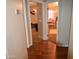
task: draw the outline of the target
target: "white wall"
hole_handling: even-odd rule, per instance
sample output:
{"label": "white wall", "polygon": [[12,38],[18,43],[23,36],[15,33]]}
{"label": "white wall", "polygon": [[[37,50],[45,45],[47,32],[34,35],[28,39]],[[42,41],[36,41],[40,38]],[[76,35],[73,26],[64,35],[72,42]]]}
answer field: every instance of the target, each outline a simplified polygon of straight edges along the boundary
{"label": "white wall", "polygon": [[47,7],[48,9],[47,5],[48,7],[47,2],[44,2],[43,5],[43,39],[46,40],[48,39],[47,34],[48,36],[48,12]]}
{"label": "white wall", "polygon": [[43,16],[42,18],[43,14],[42,12],[43,12],[42,6],[43,7],[42,3],[38,3],[37,7],[38,6],[37,12],[38,22],[39,20],[38,25],[38,29],[39,37],[43,38]]}
{"label": "white wall", "polygon": [[73,23],[72,25],[73,21],[72,21],[71,25],[70,36],[69,44],[68,53],[68,59],[73,59]]}
{"label": "white wall", "polygon": [[30,9],[29,0],[24,0],[24,9],[25,13],[24,11],[25,21],[25,25],[27,36],[28,37],[27,40],[28,45],[27,43],[27,47],[28,49],[31,45],[32,46],[33,41],[32,43],[32,38],[31,25],[31,20],[30,13]]}
{"label": "white wall", "polygon": [[59,14],[58,27],[58,37],[57,44],[60,46],[65,46],[63,47],[68,46],[69,37],[70,27],[71,22],[72,18],[71,20],[72,16],[71,18],[72,14],[72,8],[73,4],[72,6],[72,0],[62,0],[64,1],[60,0],[59,1]]}
{"label": "white wall", "polygon": [[30,14],[31,22],[33,24],[38,24],[37,13],[37,6],[38,8],[37,4],[35,5],[31,5],[30,3],[30,11],[33,11],[33,9],[36,9],[35,15]]}
{"label": "white wall", "polygon": [[[6,18],[7,19],[6,22],[7,23],[6,26],[7,27],[6,30],[7,33],[6,36],[7,34],[6,38],[7,52],[7,59],[27,59],[28,58],[27,55],[27,51],[26,46],[27,48],[26,44],[27,46],[26,42],[26,38],[24,24],[23,16],[22,7],[22,0],[7,0],[6,3],[7,1],[6,8],[6,13],[7,11]],[[17,15],[15,12],[15,11],[17,8],[22,11],[21,12],[21,13]]]}

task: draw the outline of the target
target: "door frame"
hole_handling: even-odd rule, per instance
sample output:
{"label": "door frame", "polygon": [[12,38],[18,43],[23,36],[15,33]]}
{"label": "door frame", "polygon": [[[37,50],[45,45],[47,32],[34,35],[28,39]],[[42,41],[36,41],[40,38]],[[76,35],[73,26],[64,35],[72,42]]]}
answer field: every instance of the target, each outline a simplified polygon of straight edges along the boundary
{"label": "door frame", "polygon": [[[58,24],[57,24],[57,31],[59,32],[57,33],[57,38],[56,41],[58,46],[68,46],[68,44],[64,44],[62,40],[64,39],[63,37],[64,36],[65,37],[67,36],[67,38],[65,39],[67,41],[68,35],[70,34],[67,32],[67,33],[65,32],[65,33],[61,33],[62,30],[61,29],[65,29],[61,25],[63,25],[63,23],[60,22],[63,20],[63,22],[65,22],[65,20],[63,20],[62,16],[63,17],[62,14],[63,14],[63,12],[60,13],[60,11],[62,11],[63,8],[63,5],[65,2],[63,3],[63,1],[60,0],[58,0],[58,6],[60,6],[58,8],[59,9],[59,12],[58,13],[60,14],[58,15]],[[26,40],[27,40],[27,46],[30,47],[32,45],[32,39],[31,39],[31,44],[29,44],[29,40],[30,39],[29,36],[33,37],[27,33],[31,33],[31,31],[30,32],[28,32],[28,24],[27,24],[28,22],[27,21],[28,18],[30,17],[28,16],[28,10],[29,8],[28,8],[28,0],[23,0],[24,2],[23,3],[24,4],[23,7],[24,7],[24,20],[25,20],[25,28],[26,28]],[[47,30],[48,28],[47,28],[47,23],[46,22],[47,21],[47,12],[46,11],[47,9],[46,8],[47,8],[47,4],[49,2],[49,0],[47,2],[42,2],[43,3],[43,10],[44,12],[43,12],[43,40],[47,40],[47,34],[48,34],[47,32],[49,31]],[[50,0],[50,2],[54,2],[54,0]],[[70,21],[70,19],[69,19],[70,17],[68,17],[67,15],[68,19],[66,19]],[[68,29],[66,28],[67,30],[69,30],[69,27],[70,25],[68,27]],[[41,1],[38,0],[40,3]],[[37,0],[34,0],[34,1],[37,1]],[[71,24],[68,22],[68,24]],[[69,8],[68,10],[70,10]],[[66,23],[65,25],[67,25]],[[67,2],[67,1],[66,1]],[[70,3],[70,2],[69,2]],[[45,12],[46,12],[46,13]],[[71,12],[70,12],[71,13]],[[60,23],[61,23],[61,24]],[[66,30],[65,30],[66,31]],[[66,34],[65,33],[66,33]],[[63,34],[64,34],[64,35]],[[68,34],[68,35],[67,35]],[[63,36],[62,35],[63,35]]]}
{"label": "door frame", "polygon": [[[31,20],[30,13],[29,14],[30,10],[30,6],[29,2],[34,2],[43,4],[42,5],[42,10],[43,12],[42,15],[43,13],[42,17],[42,21],[41,22],[44,22],[44,17],[45,19],[44,14],[45,16],[44,12],[45,2],[37,0],[30,0],[32,1],[28,1],[28,9],[29,9],[28,13],[29,17],[28,15],[29,19],[30,17],[29,22],[30,22],[29,27],[30,30],[31,28],[31,21],[30,20]],[[44,32],[44,28],[41,30],[43,30],[43,36],[38,36],[44,40],[45,39],[44,34],[45,36]],[[31,35],[30,33],[31,41],[31,42],[33,45],[32,33],[32,31],[30,31]],[[44,25],[42,26],[44,27]],[[44,24],[45,23],[43,23],[43,24]],[[32,46],[32,45],[31,45],[31,46]]]}
{"label": "door frame", "polygon": [[[26,36],[27,48],[28,48],[33,45],[32,36],[31,26],[31,22],[30,19],[31,21],[30,15],[29,11],[30,12],[29,2],[33,2],[42,3],[43,7],[42,6],[43,11],[42,9],[43,13],[43,17],[42,15],[43,19],[43,35],[42,39],[44,40],[48,40],[48,9],[47,11],[48,7],[48,3],[50,3],[48,1],[46,2],[41,1],[37,0],[30,0],[32,1],[27,0],[23,0],[23,5],[24,3],[23,7],[24,5],[24,18],[26,31]],[[56,41],[57,43],[58,37],[58,32],[57,32],[57,36]],[[58,31],[58,23],[57,25],[57,31]],[[54,1],[52,1],[52,2],[56,2]],[[58,2],[59,2],[59,1],[58,0]],[[28,20],[28,21],[27,22],[27,20]],[[50,1],[50,2],[51,2],[51,1]]]}
{"label": "door frame", "polygon": [[[48,3],[58,2],[58,21],[59,23],[59,1],[55,1],[53,0],[51,1],[47,1],[47,13],[48,11]],[[58,40],[58,23],[57,24],[57,30],[56,28],[57,32],[56,39],[56,44]],[[47,24],[47,31],[46,31],[48,35],[48,22]],[[47,14],[47,21],[48,19],[48,12]],[[48,36],[47,37],[48,39]]]}
{"label": "door frame", "polygon": [[[25,31],[26,31],[26,43],[27,43],[27,48],[28,48],[33,45],[33,41],[32,41],[31,21],[30,20],[32,19],[30,18],[30,6],[29,6],[29,2],[37,2],[37,3],[42,3],[42,5],[43,6],[42,9],[43,9],[43,11],[45,10],[44,7],[45,7],[45,2],[42,1],[39,1],[39,0],[31,0],[31,1],[28,0],[23,0],[23,7],[24,7],[24,21],[25,21]],[[41,38],[45,39],[46,36],[45,36],[45,34],[43,34],[43,37],[41,37]],[[44,15],[45,15],[44,12],[43,12],[43,16],[42,17],[43,17],[43,22],[45,17]],[[43,28],[43,33],[45,28]],[[44,24],[44,23],[43,24]],[[44,26],[43,26],[44,27]]]}
{"label": "door frame", "polygon": [[26,36],[26,40],[27,48],[31,47],[30,46],[29,41],[29,37],[28,32],[29,34],[28,29],[28,24],[27,23],[28,15],[27,11],[28,13],[28,5],[27,7],[28,3],[27,5],[28,1],[29,0],[23,0],[23,8],[24,20],[25,28]]}
{"label": "door frame", "polygon": [[[31,26],[31,22],[30,19],[31,21],[30,15],[29,11],[30,12],[29,2],[33,2],[42,3],[43,8],[42,6],[43,11],[42,9],[43,13],[43,17],[42,15],[43,19],[43,37],[40,37],[44,40],[48,40],[48,9],[47,11],[48,7],[48,2],[45,2],[37,0],[30,0],[32,1],[27,0],[23,0],[23,5],[24,3],[23,7],[24,5],[24,18],[26,31],[26,36],[27,48],[28,48],[33,45],[32,36]],[[52,1],[52,2],[56,2],[54,1]],[[28,20],[28,21],[27,22],[27,20]],[[58,38],[58,35],[57,36]],[[51,2],[51,1],[50,1],[50,2]]]}

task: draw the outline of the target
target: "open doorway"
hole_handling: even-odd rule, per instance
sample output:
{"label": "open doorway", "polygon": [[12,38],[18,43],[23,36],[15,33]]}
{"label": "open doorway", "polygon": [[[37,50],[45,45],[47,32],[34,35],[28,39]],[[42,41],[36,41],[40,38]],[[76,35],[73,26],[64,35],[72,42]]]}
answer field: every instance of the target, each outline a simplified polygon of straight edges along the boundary
{"label": "open doorway", "polygon": [[51,2],[53,3],[48,3],[48,40],[54,43],[56,43],[57,33],[57,28],[58,16],[58,2]]}
{"label": "open doorway", "polygon": [[[48,3],[48,26],[47,27],[48,27],[48,32],[49,34],[48,34],[48,40],[44,40],[42,42],[40,42],[40,35],[41,35],[41,33],[43,33],[42,31],[42,24],[43,24],[42,22],[42,4],[39,3],[33,2],[30,3],[30,18],[31,18],[31,23],[30,24],[31,24],[31,30],[32,30],[32,41],[34,46],[31,47],[28,49],[28,56],[29,56],[29,59],[35,59],[35,58],[38,59],[39,58],[39,59],[45,59],[48,58],[48,59],[55,59],[56,57],[59,58],[60,56],[59,56],[61,53],[63,51],[62,55],[62,54],[60,59],[62,58],[62,56],[65,51],[66,53],[64,54],[65,57],[64,58],[67,58],[67,48],[65,48],[66,50],[64,50],[64,48],[60,47],[59,46],[56,46],[57,44],[53,44],[56,43],[56,38],[57,38],[57,23],[58,23],[58,19],[57,18],[58,18],[58,2]],[[47,16],[47,13],[45,13],[45,12],[47,12],[47,4],[45,4],[44,2],[43,7],[44,8],[45,12],[43,12],[43,13],[45,13],[46,15],[43,16]],[[36,19],[37,23],[33,23],[32,20],[34,20],[35,21]],[[31,16],[37,16],[37,18],[34,17],[35,19],[33,19]],[[32,9],[32,7],[36,6],[40,8],[34,8]],[[36,45],[34,45],[35,44],[37,43],[40,42],[39,44]],[[47,21],[47,19],[46,19],[47,17],[45,18],[45,21]],[[44,23],[46,26],[47,22]],[[52,8],[52,4],[54,5]],[[51,7],[50,9],[49,7]],[[37,33],[36,35],[35,33]],[[45,35],[45,32],[44,32]],[[36,14],[36,13],[38,13]],[[37,38],[35,39],[35,38]],[[50,40],[48,41],[48,40]],[[52,42],[54,42],[52,43]],[[59,10],[60,11],[60,10]],[[46,23],[46,24],[45,23]],[[45,29],[46,30],[46,29]],[[59,29],[58,30],[59,30]],[[47,37],[47,36],[46,36]],[[62,49],[62,50],[61,50]]]}
{"label": "open doorway", "polygon": [[31,26],[32,38],[33,45],[38,43],[44,39],[41,38],[42,34],[42,4],[37,2],[29,2],[30,12],[30,16],[31,24],[30,22]]}

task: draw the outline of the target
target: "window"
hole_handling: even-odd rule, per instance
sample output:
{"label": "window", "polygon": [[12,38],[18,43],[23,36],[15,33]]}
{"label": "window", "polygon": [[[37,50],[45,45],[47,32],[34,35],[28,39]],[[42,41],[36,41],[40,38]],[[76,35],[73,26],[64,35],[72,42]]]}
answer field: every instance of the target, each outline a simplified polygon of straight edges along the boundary
{"label": "window", "polygon": [[54,19],[54,11],[52,10],[48,10],[48,21],[50,19]]}

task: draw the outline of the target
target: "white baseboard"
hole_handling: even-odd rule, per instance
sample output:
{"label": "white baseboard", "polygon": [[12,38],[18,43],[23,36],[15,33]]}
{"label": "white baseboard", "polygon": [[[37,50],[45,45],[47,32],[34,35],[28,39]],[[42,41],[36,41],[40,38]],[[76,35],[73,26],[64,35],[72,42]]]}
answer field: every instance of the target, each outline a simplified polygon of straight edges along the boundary
{"label": "white baseboard", "polygon": [[68,47],[68,45],[67,44],[63,45],[62,43],[62,45],[58,44],[57,46],[62,47]]}
{"label": "white baseboard", "polygon": [[44,40],[47,40],[47,37],[44,37],[39,35],[39,39],[40,38]]}
{"label": "white baseboard", "polygon": [[29,48],[29,45],[27,45],[27,48]]}
{"label": "white baseboard", "polygon": [[43,37],[43,40],[48,40],[48,37],[44,36],[46,37]]}
{"label": "white baseboard", "polygon": [[32,46],[32,42],[29,46],[30,48]]}
{"label": "white baseboard", "polygon": [[26,47],[29,48],[29,46]]}
{"label": "white baseboard", "polygon": [[27,48],[31,47],[32,45],[32,43],[28,45],[27,44]]}

